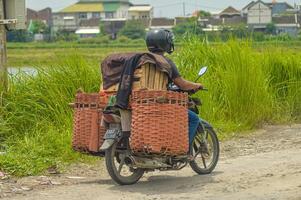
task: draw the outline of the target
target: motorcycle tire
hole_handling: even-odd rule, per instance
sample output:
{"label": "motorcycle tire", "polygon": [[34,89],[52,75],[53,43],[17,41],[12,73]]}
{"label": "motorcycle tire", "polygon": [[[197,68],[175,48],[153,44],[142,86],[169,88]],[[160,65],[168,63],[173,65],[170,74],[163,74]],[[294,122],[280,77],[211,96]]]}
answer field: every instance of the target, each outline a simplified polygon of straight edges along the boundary
{"label": "motorcycle tire", "polygon": [[[200,175],[204,175],[212,173],[212,172],[215,168],[218,162],[219,158],[220,149],[219,145],[219,141],[217,135],[213,129],[211,128],[206,128],[205,130],[210,136],[212,140],[213,147],[212,157],[213,155],[212,161],[209,166],[210,167],[201,168],[195,160],[189,163],[191,167],[196,173]],[[200,133],[198,132],[198,134],[202,134]]]}
{"label": "motorcycle tire", "polygon": [[[136,183],[140,180],[144,173],[144,170],[142,169],[132,169],[132,175],[127,177],[123,176],[119,173],[114,161],[116,155],[117,156],[120,154],[116,154],[117,145],[119,144],[115,143],[114,145],[107,150],[106,151],[105,159],[106,161],[106,167],[109,174],[113,180],[115,182],[120,185],[131,185]],[[120,158],[117,158],[117,160],[120,160]]]}

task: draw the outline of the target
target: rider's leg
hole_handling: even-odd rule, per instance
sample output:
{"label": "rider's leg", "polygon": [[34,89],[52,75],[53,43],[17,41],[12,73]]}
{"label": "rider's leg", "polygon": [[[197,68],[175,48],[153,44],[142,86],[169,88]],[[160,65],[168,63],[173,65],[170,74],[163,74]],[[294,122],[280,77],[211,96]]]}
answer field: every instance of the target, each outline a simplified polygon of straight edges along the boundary
{"label": "rider's leg", "polygon": [[191,145],[196,134],[196,132],[200,122],[200,120],[197,114],[189,110],[188,112],[189,120],[189,144]]}

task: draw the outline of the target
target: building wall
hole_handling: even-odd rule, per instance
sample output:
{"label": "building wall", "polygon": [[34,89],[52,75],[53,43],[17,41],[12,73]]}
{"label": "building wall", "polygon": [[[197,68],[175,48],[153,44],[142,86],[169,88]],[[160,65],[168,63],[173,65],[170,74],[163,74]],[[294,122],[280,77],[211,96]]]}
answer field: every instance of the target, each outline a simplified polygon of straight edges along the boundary
{"label": "building wall", "polygon": [[78,19],[78,15],[71,13],[66,14],[64,13],[54,13],[53,16],[53,25],[54,31],[57,31],[63,29],[69,31],[75,31],[79,26],[80,20]]}
{"label": "building wall", "polygon": [[255,24],[262,25],[267,24],[272,22],[272,11],[269,6],[266,5],[261,2],[259,2],[250,7],[248,14],[248,24]]}
{"label": "building wall", "polygon": [[31,9],[27,9],[27,20],[28,22],[32,20],[40,20],[42,21],[49,26],[52,26],[52,12],[51,8],[45,8],[45,9],[38,11],[33,10]]}
{"label": "building wall", "polygon": [[136,11],[130,11],[128,15],[128,19],[149,19],[153,18],[153,10],[144,12]]}
{"label": "building wall", "polygon": [[276,26],[276,32],[277,34],[281,34],[283,33],[287,34],[292,37],[297,37],[299,32],[299,28],[297,26],[293,27],[294,26],[288,26],[279,24],[279,25]]}
{"label": "building wall", "polygon": [[117,17],[115,18],[128,18],[128,14],[129,4],[121,4],[120,8],[117,10],[116,15]]}

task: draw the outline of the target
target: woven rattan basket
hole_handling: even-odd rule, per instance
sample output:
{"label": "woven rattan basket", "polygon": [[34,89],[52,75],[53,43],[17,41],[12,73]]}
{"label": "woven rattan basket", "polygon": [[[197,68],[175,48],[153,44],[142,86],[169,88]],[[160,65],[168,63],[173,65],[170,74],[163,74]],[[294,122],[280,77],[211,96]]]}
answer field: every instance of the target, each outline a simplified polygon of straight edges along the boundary
{"label": "woven rattan basket", "polygon": [[165,155],[183,155],[187,154],[189,148],[188,129],[188,115],[187,108],[188,94],[166,91],[146,91],[134,91],[132,97],[132,122],[131,147],[134,153],[156,154]]}
{"label": "woven rattan basket", "polygon": [[99,151],[99,147],[102,145],[105,132],[105,128],[101,126],[102,112],[106,104],[102,99],[100,94],[94,93],[96,94],[78,93],[76,96],[76,100],[73,105],[74,109],[74,119],[72,145],[73,149],[77,151],[86,153],[91,152],[95,153]]}

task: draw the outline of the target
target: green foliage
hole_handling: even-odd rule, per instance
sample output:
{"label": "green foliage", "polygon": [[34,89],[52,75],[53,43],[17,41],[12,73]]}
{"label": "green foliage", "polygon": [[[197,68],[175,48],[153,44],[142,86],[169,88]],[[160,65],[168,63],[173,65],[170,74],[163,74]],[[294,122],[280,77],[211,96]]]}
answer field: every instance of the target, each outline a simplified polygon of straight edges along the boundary
{"label": "green foliage", "polygon": [[28,75],[22,73],[16,76],[10,78],[10,84],[9,91],[6,93],[1,106],[0,137],[2,141],[1,148],[8,153],[0,157],[0,169],[16,175],[31,175],[39,173],[51,165],[59,166],[79,159],[79,155],[74,154],[70,145],[70,135],[72,128],[72,110],[68,104],[74,101],[74,96],[78,88],[82,88],[88,92],[99,92],[100,78],[98,71],[98,67],[91,67],[80,55],[76,55],[62,56],[53,61],[53,67],[42,68],[38,68],[38,73],[35,77]]}
{"label": "green foliage", "polygon": [[184,34],[193,35],[198,35],[202,33],[202,30],[200,26],[199,26],[196,18],[191,18],[186,22],[180,23],[173,27],[173,33],[176,35],[183,36]]}
{"label": "green foliage", "polygon": [[[201,117],[211,122],[216,128],[224,133],[230,131],[244,130],[257,127],[265,123],[292,122],[301,121],[301,52],[285,47],[269,46],[265,44],[256,49],[252,48],[253,44],[249,41],[236,41],[232,40],[226,43],[212,44],[199,38],[190,38],[186,37],[180,50],[174,53],[173,57],[184,77],[190,80],[194,80],[200,66],[209,66],[209,71],[202,79],[202,83],[208,88],[210,92],[196,94],[203,99],[204,104],[201,110]],[[9,90],[6,94],[0,89],[0,149],[8,153],[0,156],[0,169],[18,176],[39,174],[49,167],[54,166],[63,167],[69,163],[87,159],[71,150],[72,111],[67,104],[74,100],[74,95],[79,87],[88,92],[98,92],[100,83],[99,71],[97,59],[101,59],[111,52],[116,52],[116,49],[104,49],[83,49],[80,55],[72,50],[72,54],[63,56],[67,52],[64,48],[53,57],[45,57],[50,67],[37,68],[39,72],[37,76],[30,76],[22,73],[17,76],[11,77]],[[37,54],[30,50],[25,50],[30,54]],[[92,57],[93,65],[88,62]],[[25,55],[19,60],[29,57]],[[38,54],[42,58],[45,54]],[[48,53],[53,52],[46,49]],[[135,49],[128,49],[129,52]],[[39,49],[35,51],[44,51]]]}
{"label": "green foliage", "polygon": [[102,21],[100,21],[99,24],[99,29],[100,31],[99,36],[103,36],[106,35],[105,30],[104,22]]}
{"label": "green foliage", "polygon": [[81,38],[79,41],[80,44],[97,44],[101,45],[105,44],[106,45],[110,43],[110,41],[109,36],[105,36],[107,35],[93,38]]}
{"label": "green foliage", "polygon": [[40,20],[35,20],[31,22],[30,31],[34,34],[46,33],[49,32],[48,26],[42,21]]}
{"label": "green foliage", "polygon": [[210,17],[211,15],[211,13],[203,10],[199,10],[201,11],[198,11],[198,17]]}
{"label": "green foliage", "polygon": [[121,43],[129,43],[130,41],[130,39],[125,36],[122,36],[118,37],[117,41]]}
{"label": "green foliage", "polygon": [[60,41],[69,42],[78,40],[78,36],[75,33],[69,32],[65,30],[59,30],[56,32],[55,41]]}
{"label": "green foliage", "polygon": [[266,33],[274,35],[275,33],[276,35],[276,27],[274,23],[272,22],[268,24],[267,23],[266,29]]}
{"label": "green foliage", "polygon": [[204,100],[205,104],[203,108],[202,117],[211,121],[223,130],[235,130],[240,129],[253,128],[267,122],[276,122],[293,121],[297,119],[301,120],[301,105],[300,101],[301,95],[301,54],[296,52],[290,51],[275,50],[273,47],[261,49],[260,53],[251,49],[251,43],[244,41],[245,42],[230,41],[224,44],[220,44],[214,47],[202,42],[198,39],[194,38],[187,41],[184,45],[181,52],[177,53],[174,58],[184,76],[189,80],[193,80],[197,73],[199,66],[209,66],[209,72],[202,81],[206,87],[208,87],[210,92],[205,94],[200,94]]}
{"label": "green foliage", "polygon": [[129,37],[127,38],[134,39],[138,39],[145,38],[145,34],[146,34],[145,30],[145,26],[138,20],[131,20],[127,21],[124,27],[120,30],[119,34],[122,36]]}

